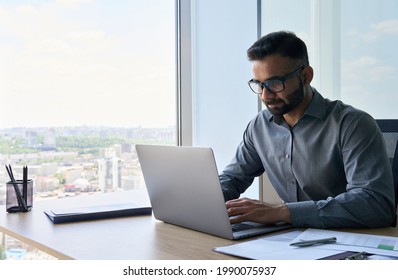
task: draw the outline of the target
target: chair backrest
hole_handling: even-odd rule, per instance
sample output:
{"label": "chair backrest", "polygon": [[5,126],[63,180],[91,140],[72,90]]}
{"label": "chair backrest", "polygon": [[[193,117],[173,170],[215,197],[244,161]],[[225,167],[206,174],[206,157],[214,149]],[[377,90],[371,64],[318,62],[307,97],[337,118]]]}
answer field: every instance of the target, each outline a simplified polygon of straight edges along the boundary
{"label": "chair backrest", "polygon": [[[388,156],[389,157],[393,173],[394,182],[395,198],[395,206],[397,210],[398,196],[398,119],[378,119],[376,121],[380,129],[383,134],[386,144]],[[397,213],[393,223],[391,226],[395,227],[397,222]]]}

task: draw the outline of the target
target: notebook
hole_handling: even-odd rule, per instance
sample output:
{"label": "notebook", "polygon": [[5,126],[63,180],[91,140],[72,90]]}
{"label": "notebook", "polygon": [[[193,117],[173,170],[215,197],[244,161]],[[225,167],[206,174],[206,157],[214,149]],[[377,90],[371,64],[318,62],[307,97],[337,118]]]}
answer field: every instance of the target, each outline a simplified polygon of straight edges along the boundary
{"label": "notebook", "polygon": [[153,214],[156,219],[172,224],[203,232],[228,239],[238,239],[285,229],[292,226],[285,224],[280,224],[267,226],[251,222],[243,223],[245,229],[238,231],[233,230],[227,213],[219,179],[218,172],[212,148],[202,147],[143,145],[136,144],[136,149],[142,170],[152,208]]}
{"label": "notebook", "polygon": [[151,207],[143,206],[136,205],[131,203],[122,203],[120,204],[115,204],[94,206],[84,207],[75,207],[55,209],[48,210],[44,210],[44,212],[51,221],[55,224],[71,222],[84,221],[100,219],[123,217],[131,216],[146,215],[151,215],[152,211]]}

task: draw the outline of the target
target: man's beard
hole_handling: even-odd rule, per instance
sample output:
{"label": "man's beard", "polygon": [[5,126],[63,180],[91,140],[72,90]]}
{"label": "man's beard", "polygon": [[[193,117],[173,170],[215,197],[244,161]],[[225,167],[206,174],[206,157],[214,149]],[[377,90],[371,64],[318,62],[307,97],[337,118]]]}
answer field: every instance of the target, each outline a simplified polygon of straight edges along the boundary
{"label": "man's beard", "polygon": [[[267,101],[263,101],[267,108],[270,113],[275,116],[282,116],[287,113],[288,113],[298,106],[303,100],[304,98],[304,90],[301,80],[298,89],[291,93],[286,97],[287,101],[285,102],[284,100],[280,99],[276,99]],[[270,108],[272,107],[268,106],[274,103],[279,103],[282,102],[282,105],[279,107],[274,107]]]}

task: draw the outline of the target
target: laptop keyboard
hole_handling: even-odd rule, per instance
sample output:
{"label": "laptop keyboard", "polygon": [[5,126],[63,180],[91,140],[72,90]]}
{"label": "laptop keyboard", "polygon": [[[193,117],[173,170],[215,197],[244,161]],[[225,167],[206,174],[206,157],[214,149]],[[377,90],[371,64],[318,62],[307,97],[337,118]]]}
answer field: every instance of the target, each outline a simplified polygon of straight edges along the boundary
{"label": "laptop keyboard", "polygon": [[253,225],[242,223],[238,223],[234,224],[231,224],[232,230],[234,232],[235,232],[251,229],[255,228],[255,226]]}

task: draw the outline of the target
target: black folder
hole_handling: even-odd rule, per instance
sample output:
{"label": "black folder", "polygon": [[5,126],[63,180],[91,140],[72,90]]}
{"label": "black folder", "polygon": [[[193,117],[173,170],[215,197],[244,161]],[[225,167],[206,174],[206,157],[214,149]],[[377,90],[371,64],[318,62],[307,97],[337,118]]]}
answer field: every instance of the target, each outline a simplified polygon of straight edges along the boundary
{"label": "black folder", "polygon": [[54,224],[73,222],[92,220],[123,217],[142,215],[148,215],[152,214],[152,207],[147,207],[137,206],[131,203],[125,203],[121,204],[117,204],[82,207],[68,208],[45,210],[44,212],[48,217]]}

